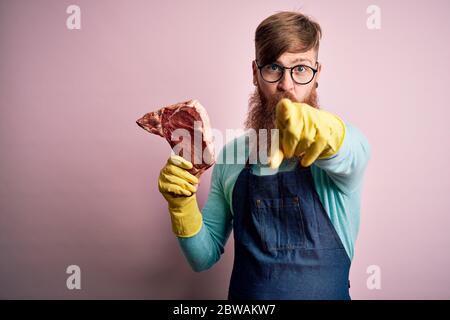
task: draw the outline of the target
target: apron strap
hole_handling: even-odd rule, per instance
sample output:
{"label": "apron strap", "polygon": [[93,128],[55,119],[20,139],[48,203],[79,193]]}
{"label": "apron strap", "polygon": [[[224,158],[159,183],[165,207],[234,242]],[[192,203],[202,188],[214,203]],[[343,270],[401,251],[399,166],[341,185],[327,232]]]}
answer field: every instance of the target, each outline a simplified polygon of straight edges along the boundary
{"label": "apron strap", "polygon": [[245,165],[245,168],[248,168],[246,169],[250,168],[251,164],[250,166],[249,159],[251,157],[247,157]]}

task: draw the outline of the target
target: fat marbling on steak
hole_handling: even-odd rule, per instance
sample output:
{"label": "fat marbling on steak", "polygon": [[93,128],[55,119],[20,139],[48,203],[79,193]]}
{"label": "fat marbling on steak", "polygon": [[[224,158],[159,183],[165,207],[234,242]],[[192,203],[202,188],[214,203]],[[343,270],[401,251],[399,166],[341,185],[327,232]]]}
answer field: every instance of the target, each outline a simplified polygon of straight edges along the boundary
{"label": "fat marbling on steak", "polygon": [[175,153],[181,156],[193,164],[193,168],[188,171],[192,174],[198,176],[214,164],[214,147],[209,118],[205,109],[196,99],[187,101],[167,106],[155,111],[147,113],[141,118],[136,121],[138,125],[147,131],[165,138],[169,143]]}

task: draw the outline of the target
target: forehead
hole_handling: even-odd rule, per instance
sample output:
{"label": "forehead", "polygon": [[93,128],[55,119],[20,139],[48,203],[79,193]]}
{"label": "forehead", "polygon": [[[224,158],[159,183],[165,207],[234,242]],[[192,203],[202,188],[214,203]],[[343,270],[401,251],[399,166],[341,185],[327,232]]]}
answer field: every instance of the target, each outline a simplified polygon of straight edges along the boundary
{"label": "forehead", "polygon": [[285,52],[278,58],[276,62],[280,63],[286,66],[289,65],[293,65],[296,63],[302,63],[306,62],[310,64],[314,65],[316,61],[315,57],[316,55],[314,49],[311,49],[305,52]]}

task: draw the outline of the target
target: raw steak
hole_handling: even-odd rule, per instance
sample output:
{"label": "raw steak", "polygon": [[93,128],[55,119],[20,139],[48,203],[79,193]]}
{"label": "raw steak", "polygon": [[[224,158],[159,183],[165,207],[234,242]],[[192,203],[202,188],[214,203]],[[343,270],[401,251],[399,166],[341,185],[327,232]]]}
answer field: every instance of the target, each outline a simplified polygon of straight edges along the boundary
{"label": "raw steak", "polygon": [[214,147],[209,118],[205,109],[196,99],[187,101],[164,107],[156,111],[148,113],[136,121],[138,125],[147,131],[165,138],[169,143],[175,153],[179,155],[193,163],[193,168],[188,171],[192,174],[198,176],[214,164]]}

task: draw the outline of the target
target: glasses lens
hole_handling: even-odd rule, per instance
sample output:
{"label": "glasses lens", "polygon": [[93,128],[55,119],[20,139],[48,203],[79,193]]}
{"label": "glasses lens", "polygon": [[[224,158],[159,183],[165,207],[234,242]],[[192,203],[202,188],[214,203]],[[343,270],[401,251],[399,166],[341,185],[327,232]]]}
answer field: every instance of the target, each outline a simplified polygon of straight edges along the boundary
{"label": "glasses lens", "polygon": [[262,78],[266,81],[271,82],[275,82],[279,80],[282,77],[284,69],[283,69],[279,66],[275,64],[269,64],[262,67],[261,72]]}
{"label": "glasses lens", "polygon": [[301,84],[305,84],[309,82],[313,79],[314,75],[314,73],[313,69],[307,66],[301,65],[300,65],[293,69],[292,74],[294,81]]}

